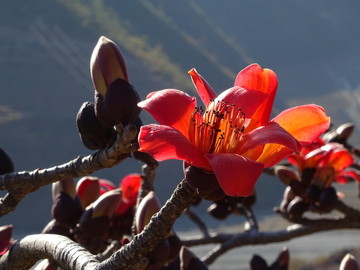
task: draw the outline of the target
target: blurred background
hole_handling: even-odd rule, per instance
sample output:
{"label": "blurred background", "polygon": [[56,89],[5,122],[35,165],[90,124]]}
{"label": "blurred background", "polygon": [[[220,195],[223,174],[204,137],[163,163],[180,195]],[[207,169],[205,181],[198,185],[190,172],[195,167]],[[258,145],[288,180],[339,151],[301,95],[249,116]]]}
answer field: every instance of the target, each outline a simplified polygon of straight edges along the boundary
{"label": "blurred background", "polygon": [[[112,0],[35,0],[29,1],[14,0],[2,2],[0,9],[0,146],[12,157],[17,171],[47,168],[67,162],[78,156],[92,154],[80,142],[75,123],[75,117],[83,101],[93,101],[93,90],[89,70],[89,62],[92,51],[100,36],[104,35],[116,42],[124,54],[131,81],[143,100],[149,92],[165,88],[177,88],[195,96],[194,88],[186,72],[193,67],[219,92],[232,86],[236,74],[249,64],[255,62],[276,72],[279,79],[279,87],[274,110],[274,115],[287,107],[309,103],[315,103],[324,106],[336,126],[345,122],[352,122],[359,126],[360,92],[360,15],[360,1],[351,0],[287,1],[283,0],[265,1],[254,0],[250,1],[229,0],[220,2],[215,0],[185,0],[181,1],[149,0],[116,1]],[[0,219],[2,224],[14,224],[15,236],[40,232],[50,219],[51,196],[50,187],[43,187],[20,203],[16,211]],[[273,207],[279,203],[284,188],[275,178],[262,177],[257,184],[258,200],[256,211],[262,217],[270,215]],[[182,178],[181,162],[176,161],[162,162],[157,173],[157,192],[161,202],[165,202],[172,190]],[[130,159],[115,168],[99,171],[94,175],[108,179],[116,183],[128,173],[139,172],[142,164]],[[143,123],[153,122],[149,115],[142,114]],[[353,143],[359,143],[354,135]]]}

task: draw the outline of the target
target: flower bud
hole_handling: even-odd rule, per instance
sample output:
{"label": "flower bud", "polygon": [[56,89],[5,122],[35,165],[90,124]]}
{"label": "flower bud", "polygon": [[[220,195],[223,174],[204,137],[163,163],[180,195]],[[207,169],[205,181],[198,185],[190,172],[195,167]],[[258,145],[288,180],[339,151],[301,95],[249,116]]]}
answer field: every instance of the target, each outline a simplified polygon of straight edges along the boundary
{"label": "flower bud", "polygon": [[90,102],[84,102],[79,111],[76,118],[76,123],[80,138],[85,147],[91,150],[103,149],[110,146],[115,142],[117,135],[116,131],[111,127],[105,127],[101,125],[95,114],[94,104]]}
{"label": "flower bud", "polygon": [[287,212],[291,219],[292,218],[300,218],[309,208],[309,204],[302,200],[303,199],[299,197],[295,197],[289,204],[287,208]]}
{"label": "flower bud", "polygon": [[321,190],[319,186],[311,183],[306,192],[306,198],[312,203],[314,203],[318,201],[321,191]]}
{"label": "flower bud", "polygon": [[0,174],[10,173],[14,171],[14,165],[12,160],[8,154],[2,149],[0,147]]}
{"label": "flower bud", "polygon": [[12,239],[12,232],[13,226],[11,225],[5,225],[0,227],[0,256],[6,253],[10,248],[14,241]]}
{"label": "flower bud", "polygon": [[290,185],[291,181],[298,180],[298,178],[296,174],[289,168],[285,166],[279,165],[277,166],[275,166],[275,175],[286,185]]}
{"label": "flower bud", "polygon": [[351,254],[347,253],[349,254],[345,255],[341,262],[339,269],[340,270],[360,270],[360,264],[358,260]]}
{"label": "flower bud", "polygon": [[185,177],[188,182],[192,187],[196,188],[199,196],[204,199],[209,200],[218,200],[224,197],[225,195],[220,186],[215,175],[215,174],[205,172],[201,169],[194,166],[189,166],[184,169],[185,173]]}
{"label": "flower bud", "polygon": [[139,204],[138,207],[136,211],[135,217],[136,229],[139,234],[150,221],[152,216],[159,211],[161,207],[159,202],[154,192],[152,191],[145,196]]}
{"label": "flower bud", "polygon": [[121,190],[117,189],[116,190],[112,190],[105,193],[100,196],[91,206],[93,210],[92,217],[93,218],[103,216],[107,216],[111,218],[115,212],[121,202],[122,194]]}
{"label": "flower bud", "polygon": [[192,253],[189,249],[184,246],[183,245],[180,251],[180,269],[183,270],[207,270],[208,268],[205,264]]}
{"label": "flower bud", "polygon": [[104,97],[105,97],[107,90],[112,83],[119,78],[123,80],[128,81],[128,77],[127,70],[124,59],[120,50],[116,44],[111,40],[101,35],[92,53],[90,64],[90,70],[93,83],[96,90],[98,92]]}
{"label": "flower bud", "polygon": [[290,262],[290,257],[289,250],[286,248],[284,248],[280,253],[277,258],[274,262],[269,268],[269,270],[287,270]]}
{"label": "flower bud", "polygon": [[56,234],[65,236],[71,239],[72,237],[69,228],[61,223],[60,223],[54,219],[52,219],[44,228],[42,231],[42,234]]}
{"label": "flower bud", "polygon": [[137,105],[138,102],[140,102],[140,98],[138,94],[131,84],[126,81],[119,79],[117,79],[109,85],[105,97],[98,93],[95,93],[95,114],[100,123],[104,126],[109,128],[115,125],[119,124],[126,125],[134,122],[137,120],[141,110]]}
{"label": "flower bud", "polygon": [[352,134],[354,130],[355,126],[353,123],[347,123],[340,125],[336,130],[339,139],[345,141],[349,139]]}
{"label": "flower bud", "polygon": [[262,257],[259,255],[254,254],[250,262],[250,270],[268,270],[268,266],[266,260]]}
{"label": "flower bud", "polygon": [[113,182],[110,181],[106,179],[99,179],[100,189],[100,195],[101,195],[109,191],[116,189],[116,187]]}
{"label": "flower bud", "polygon": [[337,195],[336,190],[334,187],[330,186],[330,187],[323,188],[319,196],[318,205],[319,210],[326,213],[332,211],[334,208],[337,201]]}
{"label": "flower bud", "polygon": [[220,204],[214,203],[208,207],[207,212],[212,216],[217,219],[221,220],[225,219],[230,215],[233,210],[233,208],[224,204]]}
{"label": "flower bud", "polygon": [[81,178],[78,182],[76,186],[76,190],[78,198],[79,198],[83,208],[84,209],[93,202],[100,196],[100,189],[99,178],[90,176],[86,176]]}

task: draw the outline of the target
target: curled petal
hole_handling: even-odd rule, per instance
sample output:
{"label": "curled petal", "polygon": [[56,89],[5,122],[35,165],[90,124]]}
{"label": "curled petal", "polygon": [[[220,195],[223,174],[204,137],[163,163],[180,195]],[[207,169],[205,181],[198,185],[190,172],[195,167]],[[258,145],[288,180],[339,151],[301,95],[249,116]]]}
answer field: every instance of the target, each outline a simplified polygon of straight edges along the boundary
{"label": "curled petal", "polygon": [[273,121],[276,122],[294,136],[297,140],[306,145],[312,142],[316,139],[329,128],[330,122],[330,117],[327,116],[323,108],[317,105],[311,104],[291,108],[284,111],[274,118]]}
{"label": "curled petal", "polygon": [[141,127],[138,139],[140,147],[139,151],[145,152],[153,156],[156,160],[161,161],[171,159],[179,159],[185,161],[191,165],[196,166],[202,168],[206,170],[212,170],[206,158],[188,141],[186,137],[177,130],[171,127],[163,125],[150,124],[150,125],[143,126]]}
{"label": "curled petal", "polygon": [[150,113],[160,124],[170,126],[180,131],[184,136],[188,136],[188,128],[190,121],[191,115],[195,109],[196,103],[196,99],[179,90],[173,89],[166,89],[150,93],[147,97],[147,99],[138,103],[139,107],[144,109]]}
{"label": "curled petal", "polygon": [[191,77],[192,81],[196,88],[197,92],[206,107],[209,104],[211,100],[215,99],[217,95],[216,94],[215,92],[205,79],[193,68],[188,73]]}
{"label": "curled petal", "polygon": [[256,64],[252,64],[240,71],[235,80],[235,86],[239,86],[246,89],[253,90],[257,90],[267,95],[266,101],[260,106],[256,112],[252,117],[253,120],[251,124],[252,129],[257,127],[268,121],[270,117],[271,112],[277,89],[278,84],[278,80],[276,74],[272,70],[268,69],[262,69],[260,65]]}
{"label": "curled petal", "polygon": [[270,122],[244,135],[242,140],[243,142],[240,149],[236,153],[241,154],[259,145],[263,145],[269,143],[274,143],[282,145],[287,147],[295,151],[299,151],[301,148],[301,144],[290,134],[284,129],[275,122]]}
{"label": "curled petal", "polygon": [[249,196],[253,194],[254,185],[261,174],[263,169],[263,164],[250,160],[240,155],[234,154],[209,154],[208,156],[210,164],[213,168],[215,174],[221,187],[226,194],[230,196]]}

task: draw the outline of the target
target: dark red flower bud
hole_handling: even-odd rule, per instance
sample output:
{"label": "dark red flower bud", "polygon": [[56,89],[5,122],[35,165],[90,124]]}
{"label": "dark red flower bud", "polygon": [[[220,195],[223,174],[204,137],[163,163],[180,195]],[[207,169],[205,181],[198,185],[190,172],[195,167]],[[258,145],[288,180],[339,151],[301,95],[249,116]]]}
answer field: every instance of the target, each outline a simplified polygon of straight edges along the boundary
{"label": "dark red flower bud", "polygon": [[138,94],[131,84],[126,81],[121,79],[118,79],[113,82],[109,86],[104,97],[99,93],[95,91],[95,113],[97,118],[102,125],[109,128],[117,124],[127,125],[136,121],[140,113],[141,109],[137,105],[140,99]]}
{"label": "dark red flower bud", "polygon": [[294,194],[301,197],[302,196],[306,193],[307,188],[304,184],[300,183],[301,182],[297,180],[293,180],[290,182],[290,186]]}
{"label": "dark red flower bud", "polygon": [[112,128],[102,126],[99,121],[95,115],[95,111],[94,104],[90,102],[84,102],[79,111],[77,115],[76,122],[77,127],[81,140],[85,147],[91,150],[103,149],[111,145],[115,142],[117,135],[116,131]]}
{"label": "dark red flower bud", "polygon": [[312,203],[316,203],[314,202],[318,201],[321,191],[320,187],[318,185],[312,184],[308,187],[306,194],[306,198]]}
{"label": "dark red flower bud", "polygon": [[84,212],[81,217],[78,224],[78,227],[83,238],[92,238],[101,237],[107,232],[110,225],[110,218],[106,215],[101,216],[93,217],[93,210],[94,209],[90,208]]}
{"label": "dark red flower bud", "polygon": [[80,201],[76,198],[73,198],[67,194],[63,192],[59,192],[61,193],[54,199],[51,211],[52,217],[58,222],[65,225],[67,224],[69,225],[73,225],[77,222],[83,211],[82,208]]}
{"label": "dark red flower bud", "polygon": [[316,172],[316,168],[304,168],[306,169],[302,170],[301,175],[301,183],[305,185],[309,185],[313,179]]}
{"label": "dark red flower bud", "polygon": [[56,234],[65,236],[71,239],[72,237],[70,231],[68,227],[63,225],[63,224],[58,222],[54,219],[52,219],[45,227],[42,231],[43,234]]}
{"label": "dark red flower bud", "polygon": [[153,264],[157,266],[161,266],[165,264],[168,260],[170,253],[170,245],[167,239],[165,238],[153,248],[153,250],[149,252],[146,256],[149,260],[149,264]]}
{"label": "dark red flower bud", "polygon": [[189,249],[184,246],[183,246],[180,251],[180,269],[183,270],[208,270],[208,267],[192,253]]}
{"label": "dark red flower bud", "polygon": [[287,208],[287,212],[291,219],[292,218],[298,218],[302,216],[309,208],[309,204],[302,200],[303,199],[299,197],[295,197],[289,204]]}
{"label": "dark red flower bud", "polygon": [[250,270],[267,270],[268,268],[268,267],[267,263],[265,259],[259,255],[254,254],[250,262]]}
{"label": "dark red flower bud", "polygon": [[181,247],[182,246],[180,238],[174,233],[172,233],[167,239],[169,243],[170,247],[170,252],[168,257],[168,261],[170,262],[174,260],[175,260],[176,257],[178,257]]}
{"label": "dark red flower bud", "polygon": [[291,181],[295,181],[299,179],[298,178],[296,174],[288,167],[280,165],[276,166],[275,167],[274,174],[286,185],[290,185]]}
{"label": "dark red flower bud", "polygon": [[356,259],[353,254],[347,253],[342,260],[340,265],[339,270],[360,270],[360,264],[359,260]]}
{"label": "dark red flower bud", "polygon": [[208,173],[199,168],[193,166],[189,166],[184,169],[185,173],[185,177],[188,182],[192,187],[196,188],[199,196],[204,199],[209,200],[217,200],[223,198],[225,195],[220,186],[215,175],[215,174]]}
{"label": "dark red flower bud", "polygon": [[14,171],[14,165],[12,160],[8,154],[1,148],[0,149],[0,174],[10,173]]}
{"label": "dark red flower bud", "polygon": [[318,205],[318,209],[322,212],[329,212],[333,210],[337,201],[337,193],[335,188],[331,186],[329,187],[327,187],[322,190],[319,196]]}
{"label": "dark red flower bud", "polygon": [[277,258],[274,262],[269,268],[269,270],[287,270],[290,262],[290,256],[289,252],[287,248],[284,248],[280,253]]}

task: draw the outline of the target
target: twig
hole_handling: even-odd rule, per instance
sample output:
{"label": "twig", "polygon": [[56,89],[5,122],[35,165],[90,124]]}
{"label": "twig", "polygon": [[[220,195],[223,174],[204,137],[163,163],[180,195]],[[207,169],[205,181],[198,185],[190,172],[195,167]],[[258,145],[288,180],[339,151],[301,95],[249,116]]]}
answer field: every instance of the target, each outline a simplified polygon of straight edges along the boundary
{"label": "twig", "polygon": [[252,231],[236,234],[213,234],[210,238],[197,237],[186,240],[186,239],[181,240],[184,246],[192,246],[217,243],[219,244],[204,257],[201,259],[208,265],[213,263],[217,258],[231,249],[238,247],[249,245],[261,245],[286,241],[302,236],[311,234],[322,231],[326,231],[340,229],[360,229],[360,221],[351,220],[349,219],[342,218],[340,219],[334,219],[330,222],[326,219],[315,221],[308,225],[294,225],[288,226],[285,230],[281,230],[273,232],[260,232]]}
{"label": "twig", "polygon": [[194,212],[189,209],[191,208],[187,208],[184,212],[186,214],[187,214],[190,219],[198,226],[204,237],[208,237],[210,236],[208,230],[207,226],[206,225]]}

